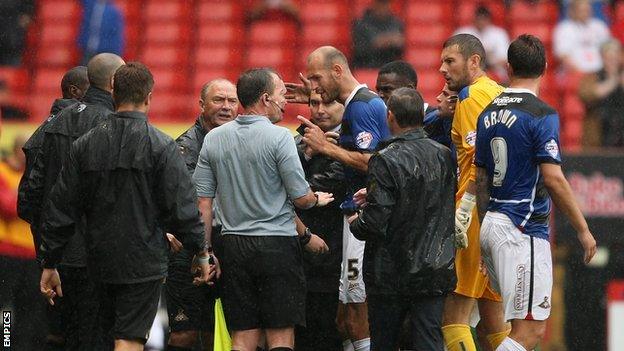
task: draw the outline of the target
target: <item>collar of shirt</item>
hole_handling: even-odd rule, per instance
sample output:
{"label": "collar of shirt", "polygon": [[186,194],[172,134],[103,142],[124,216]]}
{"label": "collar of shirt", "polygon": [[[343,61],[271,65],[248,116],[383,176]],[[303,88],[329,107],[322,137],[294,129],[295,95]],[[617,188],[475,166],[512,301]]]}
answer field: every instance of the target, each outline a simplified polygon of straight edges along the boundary
{"label": "collar of shirt", "polygon": [[142,119],[147,119],[147,117],[145,113],[138,111],[121,111],[123,112],[118,112],[115,114],[119,117],[125,118]]}
{"label": "collar of shirt", "polygon": [[410,140],[423,139],[427,137],[427,135],[423,128],[424,127],[417,127],[407,131],[398,135],[394,136],[387,140],[380,143],[377,149],[380,150],[397,141],[404,140]]}
{"label": "collar of shirt", "polygon": [[114,111],[114,104],[111,93],[109,92],[91,85],[85,94],[84,98],[84,102],[91,104],[96,104],[101,105],[105,107],[111,111]]}
{"label": "collar of shirt", "polygon": [[363,88],[368,88],[367,85],[368,84],[359,84],[354,88],[346,100],[344,105],[345,107],[346,108],[358,91]]}
{"label": "collar of shirt", "polygon": [[533,94],[531,95],[537,96],[535,92],[529,89],[523,88],[507,88],[503,91],[506,93],[524,93]]}
{"label": "collar of shirt", "polygon": [[242,124],[250,124],[258,122],[265,122],[271,124],[271,123],[268,118],[269,117],[258,115],[238,115],[235,120],[237,123]]}

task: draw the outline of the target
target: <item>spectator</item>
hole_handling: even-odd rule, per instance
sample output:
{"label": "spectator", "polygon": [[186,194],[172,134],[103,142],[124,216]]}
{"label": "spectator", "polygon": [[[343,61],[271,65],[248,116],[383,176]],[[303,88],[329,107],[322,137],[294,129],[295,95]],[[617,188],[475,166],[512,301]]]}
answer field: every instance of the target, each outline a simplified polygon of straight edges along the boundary
{"label": "spectator", "polygon": [[121,12],[115,3],[110,0],[82,0],[83,10],[83,19],[81,24],[78,45],[81,50],[83,55],[82,61],[84,65],[94,56],[99,53],[113,53],[122,56],[125,44],[124,33],[125,23]]}
{"label": "spectator", "polygon": [[21,64],[22,52],[24,48],[25,38],[26,31],[32,20],[32,16],[34,8],[33,0],[4,0],[0,2],[0,65],[8,65],[17,66]]}
{"label": "spectator", "polygon": [[256,2],[246,14],[246,18],[248,23],[258,20],[266,19],[269,20],[275,20],[288,19],[300,23],[299,12],[299,8],[293,0],[261,0]]}
{"label": "spectator", "polygon": [[478,38],[482,43],[486,51],[486,69],[491,71],[502,80],[506,80],[507,49],[509,45],[509,38],[507,33],[504,29],[493,24],[492,19],[492,15],[489,9],[483,5],[479,5],[475,11],[473,25],[465,26],[458,29],[454,34],[463,33],[471,34]]}
{"label": "spectator", "polygon": [[4,120],[26,120],[28,117],[28,113],[21,108],[16,106],[11,103],[11,93],[8,86],[6,82],[0,79],[0,114]]}
{"label": "spectator", "polygon": [[600,46],[610,38],[609,30],[605,23],[595,18],[592,18],[592,9],[589,0],[573,0],[569,9],[569,18],[562,21],[555,27],[553,41],[555,55],[562,65],[563,70],[571,72],[578,71],[584,73],[592,73],[602,69],[602,63],[599,50]]}
{"label": "spectator", "polygon": [[0,163],[0,287],[0,308],[13,312],[14,325],[11,346],[17,350],[39,350],[44,349],[44,338],[46,334],[45,311],[45,304],[41,303],[38,291],[38,282],[39,268],[35,258],[33,239],[28,224],[17,217],[16,202],[18,184],[25,167],[25,156],[21,149],[26,140],[26,136],[18,136],[15,140],[11,155]]}
{"label": "spectator", "polygon": [[352,29],[353,45],[353,66],[356,68],[366,67],[367,68],[377,68],[388,62],[398,60],[402,58],[404,51],[405,42],[404,33],[404,24],[392,13],[390,0],[375,0],[365,12],[363,17],[355,22]]}
{"label": "spectator", "polygon": [[604,67],[599,71],[585,76],[580,85],[580,96],[587,106],[587,115],[584,121],[584,129],[583,142],[584,146],[597,146],[624,147],[624,79],[622,53],[622,46],[617,40],[611,40],[602,45],[601,52]]}

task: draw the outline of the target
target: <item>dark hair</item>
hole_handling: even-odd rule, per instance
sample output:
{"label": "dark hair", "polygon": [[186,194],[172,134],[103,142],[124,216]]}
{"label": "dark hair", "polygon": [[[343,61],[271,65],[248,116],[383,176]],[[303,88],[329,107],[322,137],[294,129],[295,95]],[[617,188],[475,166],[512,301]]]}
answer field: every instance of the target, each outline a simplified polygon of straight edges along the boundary
{"label": "dark hair", "polygon": [[445,41],[443,45],[443,49],[453,46],[453,45],[457,45],[462,56],[466,59],[475,54],[481,57],[480,66],[484,70],[486,66],[486,55],[485,50],[481,42],[478,38],[470,34],[462,33],[454,35]]}
{"label": "dark hair", "polygon": [[491,18],[491,13],[487,6],[486,6],[482,4],[478,6],[475,11],[475,17],[486,17]]}
{"label": "dark hair", "polygon": [[114,76],[113,87],[113,99],[116,105],[118,106],[123,103],[139,104],[145,101],[152,90],[154,84],[154,80],[152,74],[146,66],[139,62],[130,62],[125,65],[121,66],[116,72]]}
{"label": "dark hair", "polygon": [[392,112],[399,126],[403,128],[411,126],[420,126],[423,124],[424,116],[424,102],[422,96],[416,89],[404,87],[394,90],[388,101],[388,110]]}
{"label": "dark hair", "polygon": [[247,108],[258,102],[261,96],[266,93],[272,95],[275,88],[274,80],[272,74],[279,76],[272,68],[255,68],[245,71],[239,78],[236,85],[238,99],[243,107],[243,108]]}
{"label": "dark hair", "polygon": [[81,88],[83,88],[89,85],[86,66],[76,66],[65,73],[61,81],[61,86],[62,94],[64,98],[71,98],[71,93],[70,89],[72,85]]}
{"label": "dark hair", "polygon": [[418,80],[416,72],[412,65],[404,61],[397,60],[385,64],[381,68],[378,75],[387,74],[393,73],[400,77],[405,79],[411,83],[413,83],[415,88],[417,87]]}
{"label": "dark hair", "polygon": [[507,54],[509,64],[511,67],[513,72],[513,76],[520,78],[536,78],[543,75],[546,67],[546,58],[545,49],[539,38],[529,34],[522,34],[510,44]]}

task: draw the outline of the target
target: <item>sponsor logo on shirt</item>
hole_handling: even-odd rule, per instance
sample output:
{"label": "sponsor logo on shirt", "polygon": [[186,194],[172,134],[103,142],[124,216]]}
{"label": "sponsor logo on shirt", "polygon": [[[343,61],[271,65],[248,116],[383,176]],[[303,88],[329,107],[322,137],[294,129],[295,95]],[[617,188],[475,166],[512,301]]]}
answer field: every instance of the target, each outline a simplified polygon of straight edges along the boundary
{"label": "sponsor logo on shirt", "polygon": [[84,104],[80,104],[77,109],[77,112],[82,112],[87,106]]}
{"label": "sponsor logo on shirt", "polygon": [[356,145],[361,149],[367,149],[371,144],[373,140],[373,135],[369,132],[363,131],[358,134],[356,138]]}
{"label": "sponsor logo on shirt", "polygon": [[550,309],[551,306],[548,300],[550,299],[548,298],[550,297],[546,296],[544,297],[544,301],[538,305],[540,307],[544,309]]}
{"label": "sponsor logo on shirt", "polygon": [[502,105],[506,105],[512,103],[521,103],[523,99],[524,98],[519,97],[515,97],[503,96],[502,97],[498,97],[493,100],[493,104],[501,106]]}
{"label": "sponsor logo on shirt", "polygon": [[559,153],[559,149],[557,144],[555,140],[553,139],[552,139],[545,144],[545,149],[551,156],[551,157],[555,158],[557,157]]}
{"label": "sponsor logo on shirt", "polygon": [[471,146],[474,146],[476,142],[476,138],[477,134],[476,131],[472,131],[468,132],[465,138],[467,144]]}

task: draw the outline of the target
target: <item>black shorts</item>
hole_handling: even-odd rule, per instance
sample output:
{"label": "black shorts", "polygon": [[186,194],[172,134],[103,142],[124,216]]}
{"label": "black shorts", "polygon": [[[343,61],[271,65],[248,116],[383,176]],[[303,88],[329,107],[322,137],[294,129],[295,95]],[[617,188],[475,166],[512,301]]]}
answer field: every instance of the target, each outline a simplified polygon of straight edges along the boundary
{"label": "black shorts", "polygon": [[168,274],[165,284],[165,292],[169,323],[170,332],[185,331],[208,331],[212,332],[214,329],[214,306],[217,295],[217,287],[205,285],[197,286],[193,285],[193,276],[191,273],[191,263],[193,256],[189,251],[183,248],[180,252],[171,255],[170,260]]}
{"label": "black shorts", "polygon": [[297,325],[305,325],[305,304],[306,286],[302,263],[302,253],[297,237],[271,236],[245,236],[228,234],[223,236],[222,281],[222,299],[227,325],[231,330],[267,329],[293,327]]}
{"label": "black shorts", "polygon": [[149,333],[155,318],[157,311],[163,283],[163,279],[139,283],[121,284],[110,284],[102,283],[98,285],[100,297],[100,306],[99,313],[101,324],[105,333],[111,336],[116,340],[120,339],[127,340],[137,340],[145,343],[149,337]]}

